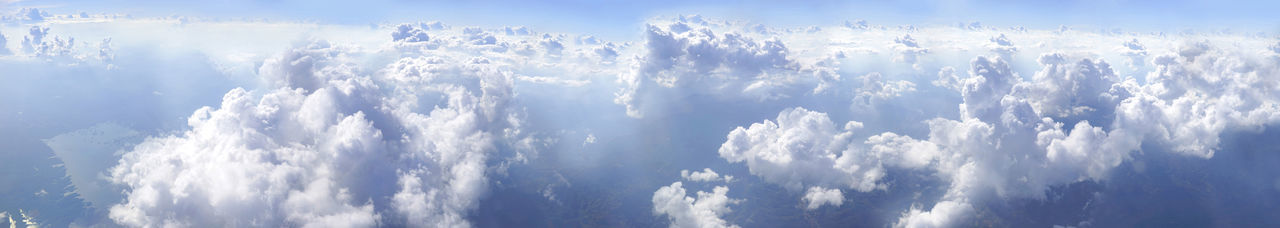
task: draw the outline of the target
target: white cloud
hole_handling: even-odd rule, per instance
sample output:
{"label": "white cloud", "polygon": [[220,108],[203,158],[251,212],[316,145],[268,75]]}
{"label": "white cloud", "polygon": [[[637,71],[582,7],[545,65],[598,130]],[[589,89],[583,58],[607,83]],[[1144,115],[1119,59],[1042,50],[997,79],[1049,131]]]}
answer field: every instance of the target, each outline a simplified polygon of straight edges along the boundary
{"label": "white cloud", "polygon": [[867,104],[871,104],[875,101],[883,100],[900,96],[905,93],[915,91],[915,84],[911,82],[902,80],[889,81],[884,79],[882,75],[878,72],[874,72],[869,74],[862,76],[862,85],[854,91],[856,94],[854,100],[858,103]]}
{"label": "white cloud", "polygon": [[828,189],[814,186],[816,187],[811,187],[807,190],[803,199],[808,203],[806,209],[811,210],[817,209],[824,205],[831,205],[837,207],[841,206],[845,200],[842,191],[839,189]]}
{"label": "white cloud", "polygon": [[1048,53],[1040,56],[1038,60],[1043,68],[1035,74],[1030,82],[1020,84],[1017,93],[1026,93],[1014,95],[1025,97],[1030,104],[1040,115],[1054,118],[1082,115],[1094,112],[1104,115],[1109,114],[1115,105],[1121,100],[1125,99],[1128,95],[1124,88],[1115,86],[1120,79],[1105,61],[1084,58],[1076,61],[1069,60],[1066,55],[1059,53]]}
{"label": "white cloud", "polygon": [[0,55],[7,55],[12,54],[12,53],[7,46],[7,41],[4,35],[0,33]]}
{"label": "white cloud", "polygon": [[1013,54],[1017,52],[1018,48],[1007,38],[1005,34],[1001,33],[998,37],[994,37],[990,39],[991,43],[987,45],[990,50],[1005,59],[1011,59]]}
{"label": "white cloud", "polygon": [[933,208],[927,211],[913,208],[902,216],[893,227],[916,228],[953,227],[964,226],[964,220],[963,216],[973,213],[973,209],[967,202],[959,201],[943,201],[934,205]]}
{"label": "white cloud", "polygon": [[715,172],[709,168],[704,168],[704,171],[695,171],[691,172],[687,170],[681,170],[681,175],[682,179],[689,181],[698,182],[705,182],[722,181],[728,182],[732,181],[733,177],[728,175],[726,175],[721,178],[721,175]]}
{"label": "white cloud", "polygon": [[1148,53],[1145,46],[1140,43],[1136,38],[1129,41],[1125,41],[1120,49],[1120,53],[1128,58],[1127,60],[1131,68],[1136,68],[1137,66],[1141,66],[1145,64]]}
{"label": "white cloud", "polygon": [[864,30],[869,28],[867,21],[859,19],[859,20],[854,21],[850,22],[851,21],[845,21],[843,26],[852,29]]}
{"label": "white cloud", "polygon": [[[455,29],[438,22],[381,26],[373,50],[343,43],[312,42],[257,63],[251,56],[244,60],[262,81],[261,88],[232,90],[224,95],[221,106],[199,109],[189,118],[190,129],[149,139],[124,153],[121,163],[110,171],[111,181],[125,187],[126,200],[110,209],[111,220],[130,226],[196,225],[249,226],[463,226],[506,163],[527,161],[534,156],[516,97],[516,84],[550,85],[569,90],[610,90],[631,117],[664,110],[656,107],[698,94],[755,108],[783,107],[764,102],[793,98],[799,105],[845,104],[890,99],[904,100],[902,109],[866,109],[868,113],[902,118],[874,123],[836,110],[830,115],[801,108],[782,110],[777,117],[731,130],[717,152],[730,163],[744,163],[752,175],[803,195],[807,210],[843,203],[845,190],[868,191],[886,189],[886,173],[893,168],[932,171],[944,184],[944,197],[931,205],[906,209],[895,225],[907,227],[959,227],[990,200],[1013,198],[1045,199],[1045,189],[1086,180],[1106,180],[1114,168],[1133,159],[1132,152],[1149,148],[1209,159],[1219,152],[1220,134],[1261,130],[1280,121],[1279,46],[1274,41],[1200,34],[1206,41],[1186,43],[1182,39],[1152,35],[1095,34],[1081,31],[1006,30],[969,23],[956,27],[912,26],[886,27],[851,21],[842,28],[778,28],[681,16],[676,22],[653,22],[638,43],[607,41],[587,36],[544,33],[521,27]],[[731,226],[721,218],[736,200],[728,199],[721,187],[692,199],[678,182],[654,192],[655,213],[670,217],[673,226]],[[29,56],[116,59],[111,38],[76,54],[74,39],[52,36],[44,25],[30,29],[19,49]],[[680,172],[685,182],[730,181],[730,176],[708,170]],[[911,65],[915,71],[906,73],[879,67],[888,57]],[[960,102],[912,103],[939,95],[958,95]],[[1132,71],[1120,76],[1108,60],[1127,59]],[[862,86],[841,90],[840,73],[864,75],[848,81]],[[917,107],[934,103],[958,108],[958,112],[938,112]],[[839,126],[831,117],[868,121],[871,133],[855,120]],[[967,66],[948,66],[980,53],[1000,56],[971,58]],[[549,185],[539,193],[555,202],[556,194]],[[595,134],[587,134],[582,146],[596,142]],[[620,85],[596,82],[617,78]],[[1018,66],[1034,59],[1040,66]],[[115,36],[116,42],[128,42],[128,36]],[[62,23],[37,13],[50,24]]]}
{"label": "white cloud", "polygon": [[915,68],[920,68],[919,61],[919,57],[929,53],[929,49],[921,47],[917,41],[908,34],[904,34],[903,36],[893,39],[895,45],[894,48],[897,52],[894,61],[911,64]]}
{"label": "white cloud", "polygon": [[22,44],[23,51],[29,54],[40,57],[67,57],[71,56],[75,43],[75,38],[69,38],[65,39],[57,36],[50,37],[49,32],[50,28],[37,26],[30,27],[28,35],[24,37]]}
{"label": "white cloud", "polygon": [[729,208],[729,204],[738,204],[742,200],[728,198],[726,194],[730,190],[726,187],[722,186],[715,187],[712,192],[706,192],[700,191],[696,192],[696,198],[687,196],[686,190],[681,182],[675,182],[668,186],[663,186],[654,192],[652,199],[654,213],[658,215],[666,215],[670,222],[670,227],[693,228],[738,227],[725,221],[722,216],[733,211]]}
{"label": "white cloud", "polygon": [[583,148],[584,147],[588,145],[593,144],[597,142],[597,139],[595,135],[590,133],[589,133],[582,143]]}
{"label": "white cloud", "polygon": [[955,71],[953,67],[948,66],[940,69],[937,74],[937,78],[930,83],[938,87],[960,91],[960,80]]}
{"label": "white cloud", "polygon": [[[496,153],[496,144],[520,141],[519,116],[507,105],[512,96],[512,74],[498,70],[484,59],[459,60],[431,57],[404,58],[389,65],[375,75],[368,76],[344,56],[351,53],[323,42],[312,42],[264,62],[261,72],[272,89],[259,96],[240,88],[226,93],[219,108],[206,107],[196,111],[188,121],[191,130],[178,134],[148,139],[123,155],[119,165],[111,170],[110,180],[127,187],[126,201],[110,208],[110,218],[127,226],[210,225],[324,226],[365,227],[383,224],[398,224],[414,226],[468,226],[465,216],[488,190],[488,163]],[[441,96],[441,103],[423,103],[422,96]]]}
{"label": "white cloud", "polygon": [[824,71],[817,66],[801,64],[788,54],[792,52],[784,42],[775,38],[759,41],[745,34],[731,32],[717,33],[707,26],[682,22],[646,25],[644,50],[633,72],[621,75],[618,82],[623,85],[614,102],[626,106],[628,115],[635,117],[642,117],[644,106],[648,105],[648,94],[661,92],[665,90],[690,91],[734,97],[746,97],[756,100],[768,100],[791,96],[786,90],[796,87],[801,91],[821,92],[823,88],[831,87],[827,83],[837,78],[833,72]]}
{"label": "white cloud", "polygon": [[430,40],[429,35],[423,29],[419,27],[415,27],[414,25],[405,23],[397,25],[395,31],[392,32],[392,41],[401,42],[425,42]]}
{"label": "white cloud", "polygon": [[1015,84],[1021,81],[1020,77],[1010,68],[1006,60],[998,58],[992,59],[980,56],[971,61],[971,67],[969,73],[970,77],[963,79],[960,83],[962,96],[965,102],[961,104],[962,118],[976,118],[989,123],[998,121],[1003,110],[1000,106],[1002,98],[1012,90]]}
{"label": "white cloud", "polygon": [[37,8],[21,8],[15,16],[16,19],[24,22],[31,23],[43,21],[45,18],[53,16],[47,12],[41,10]]}
{"label": "white cloud", "polygon": [[751,174],[759,176],[767,182],[779,184],[793,191],[798,191],[809,185],[849,187],[864,192],[885,187],[877,181],[885,176],[885,164],[909,168],[918,166],[919,161],[912,160],[933,152],[881,149],[869,150],[856,141],[853,131],[862,128],[862,123],[852,121],[845,124],[842,131],[838,129],[825,113],[810,111],[803,108],[791,108],[781,112],[775,120],[765,120],[760,123],[754,123],[747,128],[739,127],[728,134],[726,142],[719,149],[720,156],[732,163],[746,162]]}

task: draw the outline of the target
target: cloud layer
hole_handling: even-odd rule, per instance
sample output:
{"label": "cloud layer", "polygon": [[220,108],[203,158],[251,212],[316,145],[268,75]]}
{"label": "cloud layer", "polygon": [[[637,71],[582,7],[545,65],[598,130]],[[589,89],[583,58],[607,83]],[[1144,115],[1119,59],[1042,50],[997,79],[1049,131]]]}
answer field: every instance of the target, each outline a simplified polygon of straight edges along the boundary
{"label": "cloud layer", "polygon": [[[331,25],[206,20],[199,18],[128,19],[97,15],[61,15],[25,8],[7,17],[0,43],[15,43],[0,48],[0,64],[36,69],[32,79],[0,76],[7,81],[41,80],[41,70],[66,69],[87,82],[112,82],[109,72],[137,72],[125,63],[140,61],[138,49],[192,45],[191,50],[163,50],[190,53],[240,88],[218,91],[207,106],[179,112],[184,124],[171,130],[118,128],[140,142],[104,145],[91,155],[68,152],[98,127],[52,135],[45,141],[68,167],[70,178],[104,218],[77,220],[132,226],[460,227],[516,224],[526,220],[477,221],[477,211],[528,208],[584,217],[545,224],[584,224],[604,216],[577,215],[584,208],[635,217],[621,225],[667,224],[674,227],[792,226],[797,224],[759,224],[775,214],[816,220],[874,210],[886,224],[901,227],[995,226],[1017,224],[1020,208],[1062,204],[1072,194],[1088,195],[1082,205],[1115,203],[1104,192],[1144,183],[1108,183],[1118,175],[1146,171],[1146,159],[1158,155],[1204,162],[1249,146],[1230,140],[1241,135],[1268,135],[1280,117],[1280,40],[1248,34],[1198,33],[1178,34],[989,27],[976,22],[950,26],[913,25],[887,26],[860,20],[837,26],[780,27],[691,16],[651,19],[630,40],[609,40],[586,34],[560,34],[518,25],[491,28],[449,25],[441,22],[388,23],[356,28]],[[211,36],[231,30],[300,31],[286,35],[265,33],[261,39],[308,35],[290,45],[260,50],[240,47],[238,42],[124,32],[136,27],[169,29]],[[1032,225],[1091,225],[1091,218],[1033,221]],[[2,106],[22,107],[29,93],[12,92]],[[1272,196],[1280,185],[1270,184],[1238,191]],[[102,36],[78,25],[88,23],[121,32]],[[4,208],[0,215],[28,216],[15,208]],[[147,87],[142,93],[165,98],[164,91]],[[0,113],[17,123],[24,113]],[[784,203],[749,209],[753,202]],[[24,195],[47,190],[22,188]]]}

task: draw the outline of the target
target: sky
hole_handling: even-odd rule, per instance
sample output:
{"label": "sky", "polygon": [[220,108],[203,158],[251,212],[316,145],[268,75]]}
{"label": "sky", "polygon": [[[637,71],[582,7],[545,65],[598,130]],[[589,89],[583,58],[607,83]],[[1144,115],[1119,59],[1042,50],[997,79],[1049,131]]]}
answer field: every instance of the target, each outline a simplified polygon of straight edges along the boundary
{"label": "sky", "polygon": [[1272,212],[1280,209],[1280,143],[1280,26],[1275,2],[1171,1],[586,1],[214,1],[0,1],[0,164],[0,224],[15,227],[843,227],[1280,227]]}

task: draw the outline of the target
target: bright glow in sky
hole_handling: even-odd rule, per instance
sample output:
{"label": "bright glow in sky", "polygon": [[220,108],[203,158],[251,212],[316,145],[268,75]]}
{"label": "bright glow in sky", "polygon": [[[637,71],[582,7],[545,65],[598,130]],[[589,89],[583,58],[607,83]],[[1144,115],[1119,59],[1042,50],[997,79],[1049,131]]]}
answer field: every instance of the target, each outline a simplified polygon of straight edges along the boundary
{"label": "bright glow in sky", "polygon": [[280,1],[21,1],[0,2],[0,225],[66,227],[655,227],[804,227],[808,226],[981,227],[1280,227],[1274,211],[1280,210],[1280,129],[1280,19],[1272,15],[1277,2],[1169,1],[764,1],[370,1],[348,2]]}

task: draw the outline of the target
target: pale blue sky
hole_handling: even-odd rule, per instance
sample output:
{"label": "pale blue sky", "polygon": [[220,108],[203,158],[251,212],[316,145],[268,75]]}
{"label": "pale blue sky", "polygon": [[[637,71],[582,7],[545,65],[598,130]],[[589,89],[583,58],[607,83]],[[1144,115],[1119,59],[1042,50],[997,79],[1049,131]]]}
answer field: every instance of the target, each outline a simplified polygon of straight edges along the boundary
{"label": "pale blue sky", "polygon": [[615,0],[593,1],[570,0],[530,1],[424,1],[390,0],[359,1],[233,0],[202,2],[145,0],[141,1],[106,0],[102,1],[58,0],[33,0],[11,3],[8,8],[39,7],[55,13],[77,13],[81,11],[108,13],[126,13],[138,16],[194,16],[220,18],[261,18],[355,24],[428,20],[441,20],[449,23],[485,26],[504,26],[514,22],[549,31],[599,34],[604,37],[631,37],[638,26],[650,17],[680,14],[698,14],[778,25],[835,25],[847,20],[865,19],[876,24],[952,24],[975,21],[994,26],[1024,26],[1032,28],[1054,29],[1061,25],[1084,28],[1116,29],[1121,28],[1127,31],[1156,31],[1175,32],[1187,29],[1230,29],[1234,31],[1273,32],[1280,30],[1280,17],[1273,17],[1273,9],[1280,8],[1280,1],[1222,1],[1200,0],[1146,1],[1112,0],[1054,1],[1013,1],[919,0],[897,1],[880,0],[860,1],[761,1],[729,0],[697,1],[619,1]]}

